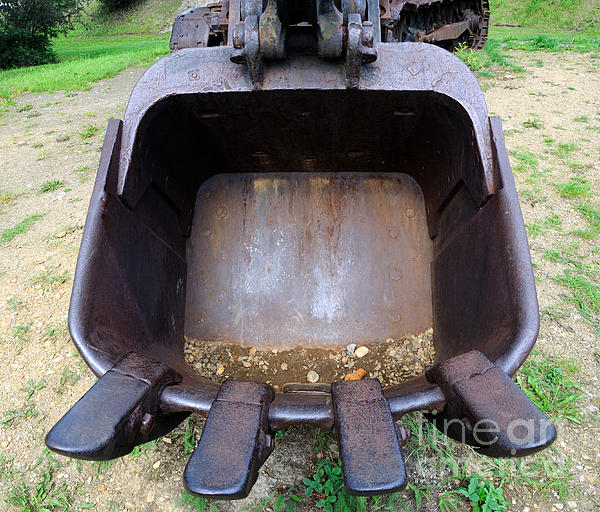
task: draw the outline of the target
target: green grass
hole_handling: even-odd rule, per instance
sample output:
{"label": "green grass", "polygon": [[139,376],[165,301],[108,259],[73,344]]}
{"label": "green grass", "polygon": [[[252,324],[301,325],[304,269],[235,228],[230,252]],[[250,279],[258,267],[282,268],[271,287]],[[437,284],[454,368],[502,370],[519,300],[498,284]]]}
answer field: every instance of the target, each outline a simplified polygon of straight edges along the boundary
{"label": "green grass", "polygon": [[55,179],[46,182],[41,185],[39,192],[40,194],[55,191],[62,187],[63,186],[63,182],[57,179]]}
{"label": "green grass", "polygon": [[81,24],[77,24],[71,34],[76,35],[103,35],[160,33],[171,26],[176,15],[180,13],[181,2],[177,0],[146,0],[142,2],[132,2],[132,6],[109,11],[102,7],[100,2],[96,0],[91,0],[86,7]]}
{"label": "green grass", "polygon": [[57,285],[64,284],[68,279],[68,275],[67,271],[60,272],[57,268],[49,266],[42,272],[32,277],[30,281],[34,285],[40,286],[44,291],[53,291]]}
{"label": "green grass", "polygon": [[520,387],[535,404],[541,410],[553,418],[558,419],[565,418],[576,423],[580,423],[579,417],[582,416],[576,404],[583,396],[582,388],[574,379],[579,370],[573,361],[555,358],[533,357],[526,360],[526,361],[517,374],[517,381]]}
{"label": "green grass", "polygon": [[16,236],[21,235],[27,233],[36,222],[40,220],[44,216],[41,214],[34,214],[28,216],[19,223],[13,227],[5,229],[0,236],[0,244],[6,244],[12,241]]}
{"label": "green grass", "polygon": [[561,197],[569,198],[584,197],[590,197],[592,190],[592,188],[588,180],[582,177],[577,176],[564,183],[558,183],[555,185]]}
{"label": "green grass", "polygon": [[92,137],[98,133],[99,129],[95,124],[89,124],[84,130],[80,132],[80,136],[84,139],[87,139]]}
{"label": "green grass", "polygon": [[54,46],[59,62],[40,66],[0,71],[0,102],[6,102],[16,95],[26,92],[53,92],[59,90],[88,90],[95,81],[112,77],[128,67],[136,65],[147,66],[154,62],[157,58],[169,52],[167,34],[160,35],[129,35],[105,37],[61,37],[55,41]]}
{"label": "green grass", "polygon": [[562,222],[557,214],[552,214],[543,219],[536,220],[527,226],[527,232],[529,236],[534,237],[546,234],[547,231],[551,229],[560,230],[561,228]]}
{"label": "green grass", "polygon": [[589,226],[587,229],[573,231],[573,234],[582,238],[591,240],[592,239],[597,238],[600,233],[600,208],[589,202],[584,202],[574,207],[579,211],[582,217],[588,222]]}
{"label": "green grass", "polygon": [[596,0],[562,0],[558,1],[538,0],[524,0],[520,1],[510,0],[490,0],[491,21],[497,24],[548,29],[565,29],[591,32],[596,34],[600,29],[600,10]]}

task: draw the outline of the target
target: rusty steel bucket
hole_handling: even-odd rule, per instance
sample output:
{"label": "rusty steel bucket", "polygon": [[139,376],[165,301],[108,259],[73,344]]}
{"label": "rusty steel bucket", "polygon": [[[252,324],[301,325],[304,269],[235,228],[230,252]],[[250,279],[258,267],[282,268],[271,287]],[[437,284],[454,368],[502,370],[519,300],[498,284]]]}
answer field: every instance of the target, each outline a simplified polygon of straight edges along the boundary
{"label": "rusty steel bucket", "polygon": [[[201,440],[185,471],[187,489],[204,497],[236,499],[247,495],[273,446],[272,433],[297,422],[336,430],[347,490],[355,494],[389,493],[404,485],[406,478],[395,421],[410,411],[425,410],[442,431],[490,456],[520,456],[540,450],[554,441],[556,430],[510,379],[531,351],[539,329],[538,307],[526,235],[498,117],[490,117],[474,75],[452,53],[424,43],[374,44],[378,60],[361,68],[358,86],[348,87],[340,62],[300,53],[286,60],[265,63],[259,88],[243,67],[230,61],[230,46],[182,49],[154,63],[135,87],[123,121],[109,121],[79,255],[69,314],[70,333],[83,358],[100,379],[48,434],[46,441],[51,450],[76,458],[103,460],[129,453],[134,446],[168,433],[192,412],[208,417]],[[339,381],[323,387],[293,386],[279,393],[266,383],[229,380],[220,385],[195,373],[184,359],[184,337],[282,351],[298,345],[328,350],[422,331],[433,327],[436,364],[416,379],[382,389],[379,380]]]}

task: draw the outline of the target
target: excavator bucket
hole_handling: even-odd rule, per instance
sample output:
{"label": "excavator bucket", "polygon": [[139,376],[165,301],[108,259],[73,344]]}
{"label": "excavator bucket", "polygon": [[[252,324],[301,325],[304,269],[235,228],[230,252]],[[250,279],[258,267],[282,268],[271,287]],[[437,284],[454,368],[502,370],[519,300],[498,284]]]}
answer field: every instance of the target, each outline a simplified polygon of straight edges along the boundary
{"label": "excavator bucket", "polygon": [[[222,4],[187,11],[176,20],[171,43],[174,51],[150,67],[133,90],[124,120],[109,121],[80,251],[70,306],[69,325],[73,341],[99,380],[50,431],[45,442],[53,451],[77,458],[101,460],[122,456],[137,445],[167,433],[193,412],[207,417],[201,439],[185,471],[185,484],[192,493],[209,498],[235,499],[247,496],[273,446],[273,432],[297,422],[336,430],[347,492],[364,495],[394,492],[407,482],[401,448],[408,433],[394,422],[410,411],[427,410],[431,421],[446,434],[494,457],[522,456],[547,447],[557,436],[553,426],[510,379],[531,351],[539,329],[538,307],[526,236],[498,117],[489,117],[481,90],[472,72],[448,50],[423,41],[454,35],[440,46],[463,40],[477,46],[487,25],[486,13],[471,10],[441,26],[424,27],[408,1],[403,12],[383,2],[354,3],[227,0]],[[364,353],[386,343],[382,358],[394,362],[395,341],[433,329],[432,360],[407,380],[397,377],[395,368],[379,371]],[[344,377],[338,366],[318,375],[305,365],[314,354],[325,364],[352,359],[370,370]],[[202,343],[209,362],[202,371],[189,363],[188,348]],[[423,345],[407,344],[409,352],[397,368],[423,355]],[[301,354],[288,363],[307,378],[286,381],[287,356]],[[257,353],[261,357],[262,379],[249,372]]]}

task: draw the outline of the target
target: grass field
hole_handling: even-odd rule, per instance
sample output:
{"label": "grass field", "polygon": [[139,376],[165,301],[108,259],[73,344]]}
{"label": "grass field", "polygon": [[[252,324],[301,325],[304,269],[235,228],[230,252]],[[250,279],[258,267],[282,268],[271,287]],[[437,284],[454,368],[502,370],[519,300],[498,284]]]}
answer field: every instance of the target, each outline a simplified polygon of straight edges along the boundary
{"label": "grass field", "polygon": [[8,103],[13,96],[26,92],[52,92],[58,90],[88,90],[95,81],[114,76],[128,67],[136,65],[146,66],[169,51],[167,34],[158,34],[156,35],[133,35],[93,37],[61,37],[55,41],[54,46],[59,62],[35,67],[0,71],[0,102]]}

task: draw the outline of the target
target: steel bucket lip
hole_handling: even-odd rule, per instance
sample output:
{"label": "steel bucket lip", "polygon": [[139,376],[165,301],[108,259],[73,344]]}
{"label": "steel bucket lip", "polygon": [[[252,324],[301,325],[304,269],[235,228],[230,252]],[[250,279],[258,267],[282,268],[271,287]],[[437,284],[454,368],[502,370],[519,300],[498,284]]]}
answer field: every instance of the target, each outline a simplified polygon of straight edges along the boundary
{"label": "steel bucket lip", "polygon": [[[515,232],[515,249],[520,265],[530,265],[529,253],[519,205],[498,119],[489,120],[483,95],[473,74],[456,57],[437,47],[418,43],[380,45],[378,65],[382,68],[375,71],[366,66],[360,90],[431,91],[447,96],[462,106],[471,119],[484,166],[489,170],[488,183],[493,187],[492,170],[495,166],[504,186],[495,195],[501,195]],[[101,214],[102,201],[96,200],[104,194],[110,165],[118,171],[118,197],[126,203],[135,203],[135,197],[128,196],[122,179],[131,159],[137,126],[152,105],[174,94],[223,92],[224,82],[204,83],[187,78],[190,66],[198,66],[198,59],[214,70],[228,61],[228,50],[221,48],[180,50],[162,59],[149,69],[135,88],[125,116],[122,135],[120,122],[109,125],[118,153],[113,155],[114,146],[104,153],[93,194],[88,219]],[[69,317],[69,327],[73,340],[87,363],[97,376],[101,376],[117,362],[119,356],[101,351],[87,341],[80,305],[88,292],[81,276],[85,271],[87,257],[101,241],[88,233],[82,242],[74,284]],[[184,375],[184,382],[164,390],[161,400],[161,408],[168,413],[191,411],[206,415],[217,393],[218,385],[193,373],[186,365],[181,354],[166,360]],[[271,428],[275,429],[294,423],[309,423],[329,428],[334,421],[329,396],[293,395],[278,393],[269,414]],[[523,306],[529,319],[507,345],[509,349],[494,363],[511,376],[524,361],[536,340],[539,323],[533,278],[525,273],[519,276],[523,293]],[[441,389],[422,377],[383,390],[395,418],[417,409],[442,410],[445,400]],[[338,65],[317,60],[314,64],[320,66],[332,81],[326,87],[314,85],[314,89],[344,89],[345,85]],[[223,72],[232,74],[228,92],[250,92],[251,84],[235,64],[227,65]],[[394,63],[406,62],[406,58],[425,62],[429,67],[427,72],[412,72],[409,65],[403,68],[402,81]],[[267,85],[270,74],[281,74],[281,70],[275,66],[266,70]],[[174,66],[175,75],[169,74],[169,66]],[[298,74],[301,58],[293,72]]]}

